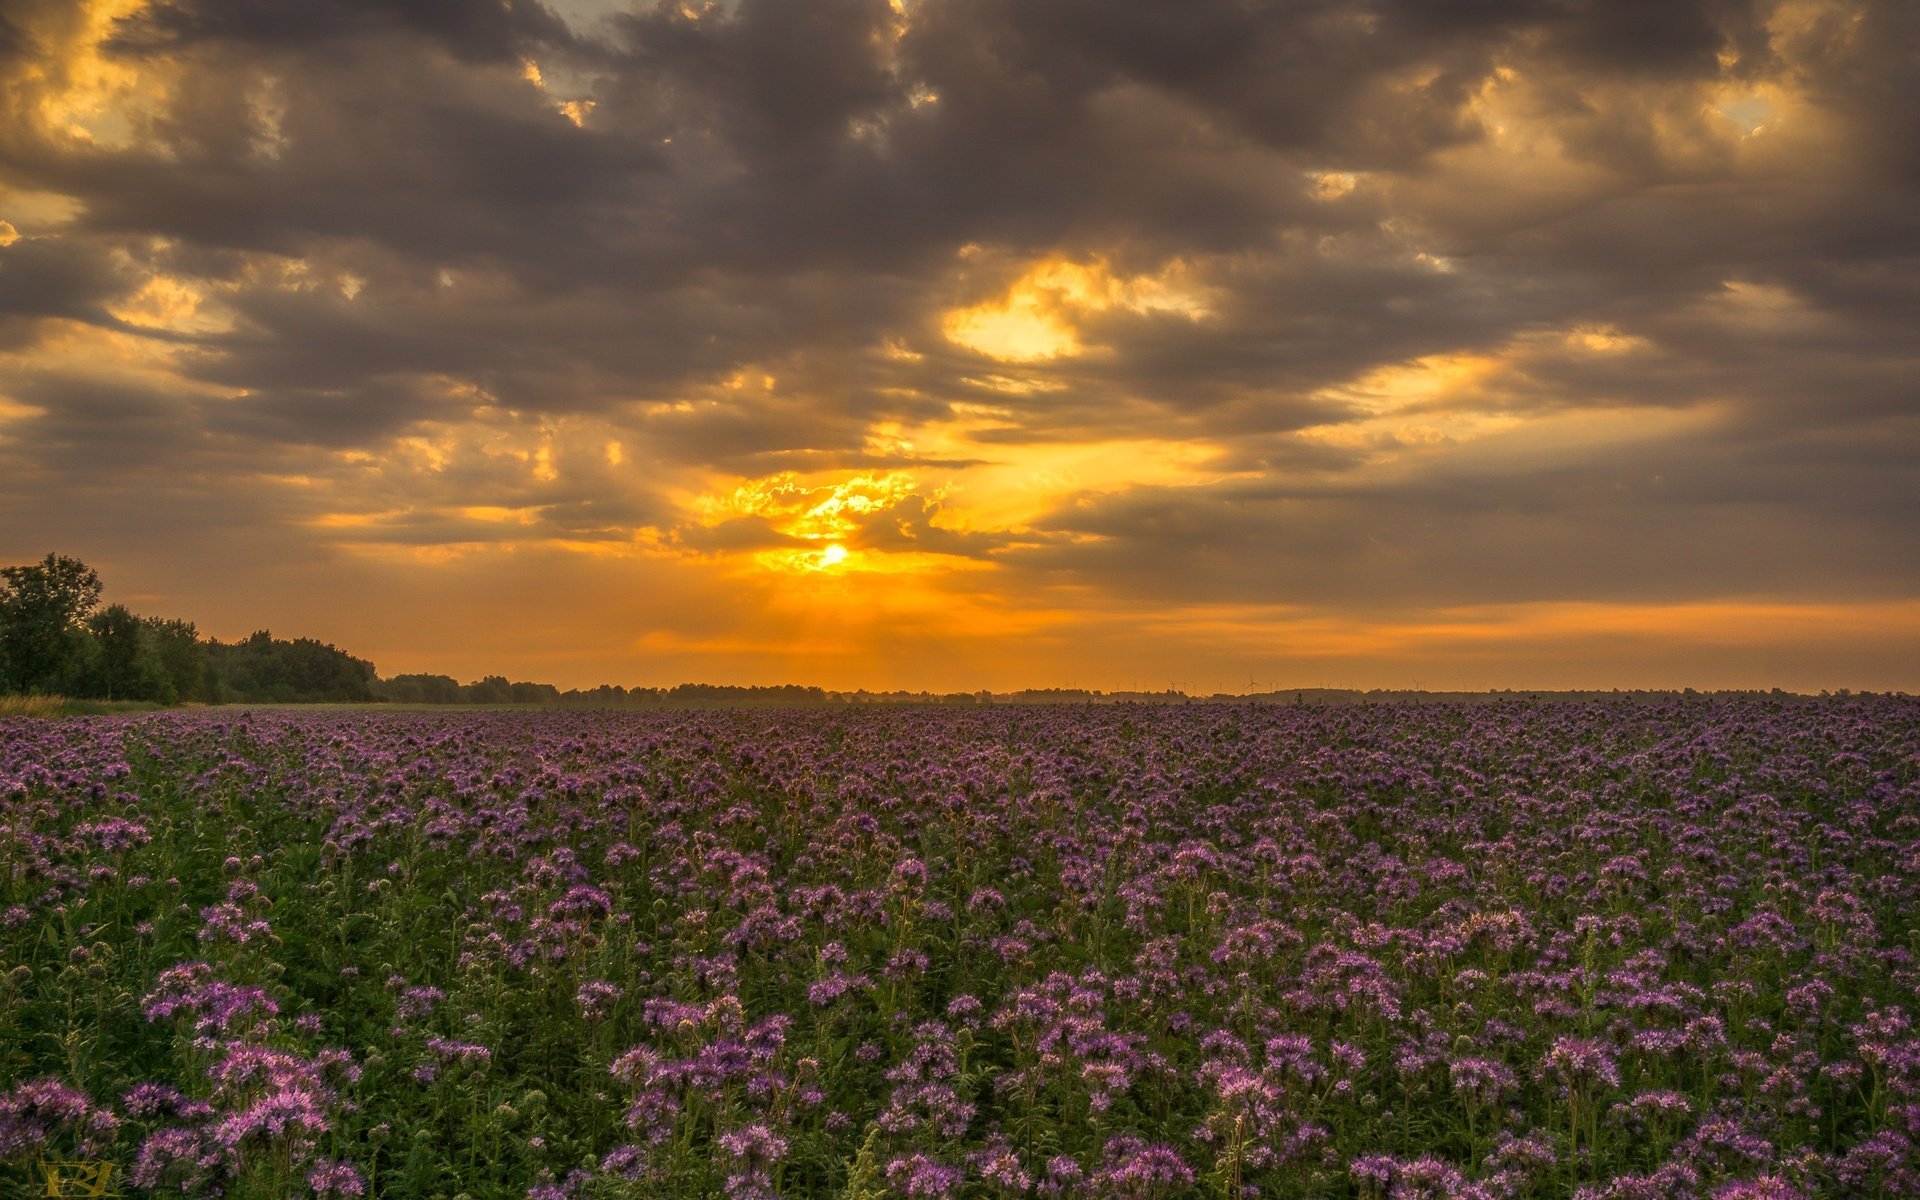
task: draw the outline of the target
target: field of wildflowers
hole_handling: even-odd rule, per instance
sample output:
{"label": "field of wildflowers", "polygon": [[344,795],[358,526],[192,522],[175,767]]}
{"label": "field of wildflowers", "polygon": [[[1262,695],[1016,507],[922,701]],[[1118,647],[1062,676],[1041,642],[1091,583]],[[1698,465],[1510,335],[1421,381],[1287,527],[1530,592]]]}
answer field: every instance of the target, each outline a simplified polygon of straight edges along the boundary
{"label": "field of wildflowers", "polygon": [[122,1192],[247,1197],[1190,1197],[1786,1198],[1920,1196],[1920,701],[1838,700],[1308,708],[1164,707],[795,710],[662,713],[190,713],[0,724],[0,1187],[37,1187],[42,1161],[113,1163]]}

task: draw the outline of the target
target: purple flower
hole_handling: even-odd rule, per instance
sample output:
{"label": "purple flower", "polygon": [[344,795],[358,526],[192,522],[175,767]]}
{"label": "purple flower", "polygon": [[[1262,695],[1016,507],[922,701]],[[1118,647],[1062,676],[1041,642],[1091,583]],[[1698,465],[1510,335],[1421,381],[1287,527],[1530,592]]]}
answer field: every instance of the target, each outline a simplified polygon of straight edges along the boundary
{"label": "purple flower", "polygon": [[435,1036],[427,1040],[426,1047],[440,1062],[484,1066],[491,1062],[492,1050],[485,1046]]}
{"label": "purple flower", "polygon": [[1597,1041],[1560,1035],[1540,1061],[1542,1076],[1560,1083],[1563,1096],[1590,1092],[1598,1085],[1617,1087],[1620,1081],[1617,1065],[1611,1053]]}
{"label": "purple flower", "polygon": [[359,1197],[365,1194],[365,1181],[355,1166],[349,1163],[321,1157],[316,1159],[306,1178],[308,1185],[320,1200],[332,1200],[344,1197]]}
{"label": "purple flower", "polygon": [[921,1153],[917,1152],[891,1160],[885,1168],[885,1178],[894,1190],[911,1200],[947,1200],[955,1195],[964,1177],[963,1170],[939,1162]]}
{"label": "purple flower", "polygon": [[80,1155],[90,1157],[100,1155],[112,1141],[119,1123],[112,1113],[93,1104],[86,1094],[50,1077],[22,1082],[0,1096],[0,1161],[21,1161],[40,1153],[56,1135],[63,1131],[73,1134]]}
{"label": "purple flower", "polygon": [[396,1018],[402,1021],[430,1013],[445,996],[444,992],[436,986],[407,987],[396,1002],[395,1011]]}
{"label": "purple flower", "polygon": [[210,1181],[224,1177],[232,1166],[232,1158],[203,1131],[193,1128],[171,1127],[156,1130],[142,1142],[128,1177],[135,1186],[147,1189],[170,1189],[190,1195]]}
{"label": "purple flower", "polygon": [[295,1087],[272,1092],[219,1122],[213,1129],[213,1139],[231,1152],[262,1149],[283,1138],[296,1147],[310,1147],[316,1138],[331,1128],[323,1097]]}
{"label": "purple flower", "polygon": [[786,1156],[788,1143],[764,1125],[754,1124],[719,1136],[716,1140],[722,1150],[735,1159],[760,1164],[775,1162]]}
{"label": "purple flower", "polygon": [[1809,1200],[1808,1194],[1774,1175],[1763,1175],[1751,1179],[1731,1181],[1720,1186],[1712,1194],[1712,1200]]}
{"label": "purple flower", "polygon": [[591,1022],[604,1021],[624,992],[619,986],[603,980],[590,980],[581,984],[576,991],[575,999],[583,1019]]}
{"label": "purple flower", "polygon": [[1152,1143],[1133,1136],[1121,1136],[1111,1139],[1106,1145],[1101,1169],[1092,1177],[1094,1183],[1112,1195],[1130,1200],[1144,1200],[1169,1195],[1194,1181],[1194,1173],[1175,1149],[1168,1145]]}
{"label": "purple flower", "polygon": [[1479,1107],[1492,1107],[1519,1085],[1519,1080],[1513,1071],[1500,1062],[1482,1058],[1465,1057],[1454,1060],[1449,1066],[1449,1078],[1454,1091],[1470,1104]]}
{"label": "purple flower", "polygon": [[229,941],[236,945],[245,945],[267,937],[272,933],[268,921],[250,916],[240,905],[229,901],[201,910],[203,925],[198,934],[200,941],[217,944]]}
{"label": "purple flower", "polygon": [[74,837],[107,851],[120,851],[146,844],[151,841],[151,835],[144,825],[118,816],[99,821],[82,823],[74,828]]}

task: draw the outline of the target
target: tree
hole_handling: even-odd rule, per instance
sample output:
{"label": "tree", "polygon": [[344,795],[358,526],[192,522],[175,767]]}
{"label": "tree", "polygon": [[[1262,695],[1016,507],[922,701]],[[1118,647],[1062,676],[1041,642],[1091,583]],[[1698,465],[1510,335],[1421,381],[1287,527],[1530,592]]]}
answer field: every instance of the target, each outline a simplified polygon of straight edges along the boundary
{"label": "tree", "polygon": [[398,675],[390,679],[376,680],[374,687],[376,694],[391,702],[410,704],[456,704],[462,702],[463,690],[456,680],[446,675],[417,673]]}
{"label": "tree", "polygon": [[76,559],[50,553],[37,565],[0,568],[0,677],[0,687],[19,692],[51,692],[76,675],[86,647],[85,621],[98,604],[103,589],[97,573]]}
{"label": "tree", "polygon": [[165,703],[188,701],[212,701],[214,697],[205,648],[198,638],[196,626],[190,621],[150,617],[143,620],[146,640],[164,676],[163,692],[155,698]]}
{"label": "tree", "polygon": [[468,702],[479,705],[504,704],[512,700],[511,685],[505,676],[490,675],[467,686]]}
{"label": "tree", "polygon": [[166,688],[165,673],[149,642],[144,621],[123,605],[113,604],[94,614],[86,623],[94,644],[90,663],[92,688],[108,699],[160,700]]}
{"label": "tree", "polygon": [[207,646],[208,661],[221,700],[248,702],[364,702],[376,699],[371,686],[376,677],[371,663],[353,657],[333,646],[313,639],[276,640],[263,630],[238,643],[224,644],[214,641]]}
{"label": "tree", "polygon": [[559,699],[558,689],[554,685],[516,681],[509,686],[509,699],[511,703],[522,705],[545,704],[556,704]]}

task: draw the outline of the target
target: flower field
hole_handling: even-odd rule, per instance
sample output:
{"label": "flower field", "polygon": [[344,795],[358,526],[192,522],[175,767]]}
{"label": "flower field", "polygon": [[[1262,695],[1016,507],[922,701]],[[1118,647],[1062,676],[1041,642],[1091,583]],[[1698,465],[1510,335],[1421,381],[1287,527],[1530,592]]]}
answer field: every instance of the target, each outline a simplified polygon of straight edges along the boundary
{"label": "flower field", "polygon": [[1191,706],[884,708],[636,713],[202,712],[0,723],[0,1187],[41,1195],[46,1162],[109,1164],[122,1194],[354,1197],[1386,1197],[1779,1198],[1920,1196],[1920,701],[1854,698],[1324,708]]}

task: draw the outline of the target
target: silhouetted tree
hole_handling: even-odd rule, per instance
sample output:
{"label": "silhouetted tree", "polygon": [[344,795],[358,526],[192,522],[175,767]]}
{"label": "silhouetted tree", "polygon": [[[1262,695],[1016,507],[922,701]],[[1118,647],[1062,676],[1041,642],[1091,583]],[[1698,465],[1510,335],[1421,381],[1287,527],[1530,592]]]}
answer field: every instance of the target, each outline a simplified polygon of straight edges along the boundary
{"label": "silhouetted tree", "polygon": [[375,676],[373,665],[316,639],[276,640],[266,631],[259,631],[239,643],[225,644],[215,641],[208,643],[208,661],[215,677],[219,699],[246,702],[305,703],[314,702],[363,702],[377,699],[372,687]]}
{"label": "silhouetted tree", "polygon": [[109,699],[172,701],[174,691],[147,635],[146,623],[122,604],[113,604],[91,615],[86,626],[92,642],[79,692]]}
{"label": "silhouetted tree", "polygon": [[162,693],[153,697],[167,704],[187,701],[206,702],[215,699],[205,648],[198,638],[195,624],[184,620],[148,617],[142,620],[148,649],[162,674]]}
{"label": "silhouetted tree", "polygon": [[558,703],[559,697],[558,689],[553,685],[519,681],[510,684],[509,693],[511,703],[529,705]]}
{"label": "silhouetted tree", "polygon": [[491,675],[466,686],[468,703],[487,705],[509,703],[512,698],[511,684],[505,676]]}
{"label": "silhouetted tree", "polygon": [[88,638],[83,624],[97,605],[103,590],[97,573],[78,560],[51,553],[37,565],[0,567],[0,665],[0,689],[50,694],[76,677],[84,662]]}
{"label": "silhouetted tree", "polygon": [[416,673],[400,675],[375,682],[374,689],[377,695],[391,702],[410,704],[459,704],[465,699],[465,691],[455,679],[446,675]]}

